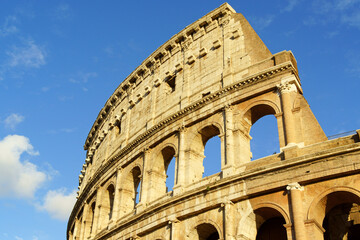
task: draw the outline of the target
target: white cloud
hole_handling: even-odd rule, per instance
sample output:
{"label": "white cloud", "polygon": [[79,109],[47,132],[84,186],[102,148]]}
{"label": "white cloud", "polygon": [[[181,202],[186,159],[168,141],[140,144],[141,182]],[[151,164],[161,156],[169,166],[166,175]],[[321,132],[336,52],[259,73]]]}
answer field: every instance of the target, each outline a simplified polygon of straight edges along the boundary
{"label": "white cloud", "polygon": [[21,66],[38,68],[43,65],[46,64],[46,59],[45,61],[46,54],[43,48],[37,45],[31,40],[30,40],[26,42],[25,42],[24,46],[19,47],[17,46],[13,46],[11,50],[7,51],[6,52],[6,53],[9,57],[8,65],[11,67]]}
{"label": "white cloud", "polygon": [[7,128],[13,130],[17,127],[16,126],[24,120],[24,116],[23,116],[19,114],[13,113],[7,117],[4,121],[5,128]]}
{"label": "white cloud", "polygon": [[48,212],[52,218],[58,219],[61,220],[66,221],[70,215],[72,209],[75,203],[76,199],[76,192],[75,190],[67,194],[66,189],[62,188],[62,189],[48,191],[44,199],[44,202],[42,206],[40,206],[40,209]]}
{"label": "white cloud", "polygon": [[17,18],[14,16],[9,16],[7,17],[6,17],[5,21],[1,27],[0,28],[0,36],[3,37],[14,33],[18,31],[17,27],[15,26],[15,22],[17,22]]}
{"label": "white cloud", "polygon": [[22,240],[24,239],[18,236],[13,237],[16,239],[14,240]]}
{"label": "white cloud", "polygon": [[46,181],[47,177],[45,173],[38,170],[36,165],[31,163],[28,161],[21,161],[20,158],[23,153],[27,153],[30,155],[38,155],[39,153],[34,150],[29,139],[23,136],[15,135],[9,135],[0,141],[0,197],[9,197],[32,198],[37,189]]}

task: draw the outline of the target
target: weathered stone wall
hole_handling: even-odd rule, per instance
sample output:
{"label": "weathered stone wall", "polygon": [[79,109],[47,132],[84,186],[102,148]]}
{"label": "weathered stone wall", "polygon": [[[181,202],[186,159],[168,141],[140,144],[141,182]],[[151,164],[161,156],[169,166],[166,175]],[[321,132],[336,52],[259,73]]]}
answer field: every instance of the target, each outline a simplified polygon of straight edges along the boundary
{"label": "weathered stone wall", "polygon": [[[360,183],[359,179],[360,157],[359,134],[329,141],[326,137],[303,96],[295,59],[291,52],[285,51],[272,55],[242,15],[236,13],[228,4],[224,4],[174,36],[152,54],[131,74],[118,87],[100,112],[88,136],[84,147],[88,154],[79,177],[79,195],[68,223],[68,239],[255,239],[287,239],[323,239],[325,229],[334,224],[333,218],[339,211],[350,219],[337,233],[354,234],[358,225],[360,194]],[[255,122],[268,114],[276,117],[279,136],[280,153],[253,161],[250,146],[250,129]],[[214,136],[220,136],[221,160],[221,171],[216,174],[203,178],[204,149],[207,141]],[[173,191],[169,191],[166,187],[168,166],[173,157],[175,162],[175,175]],[[351,203],[352,214],[343,210]]]}

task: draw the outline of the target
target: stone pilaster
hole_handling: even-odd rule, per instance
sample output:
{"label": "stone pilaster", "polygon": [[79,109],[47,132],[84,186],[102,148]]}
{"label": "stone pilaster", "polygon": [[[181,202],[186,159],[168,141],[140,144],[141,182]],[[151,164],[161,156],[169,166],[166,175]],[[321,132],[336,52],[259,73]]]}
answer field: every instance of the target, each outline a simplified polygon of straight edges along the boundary
{"label": "stone pilaster", "polygon": [[303,204],[301,191],[303,191],[303,187],[301,186],[297,183],[291,183],[285,188],[287,189],[289,194],[288,195],[290,198],[290,207],[291,215],[295,233],[295,240],[306,240],[306,231],[304,221],[303,211],[302,204],[302,202]]}
{"label": "stone pilaster", "polygon": [[232,174],[234,167],[234,150],[233,152],[234,147],[233,126],[233,110],[231,106],[230,105],[226,105],[224,109],[225,137],[225,160],[222,166],[223,176],[225,177]]}
{"label": "stone pilaster", "polygon": [[180,194],[183,190],[183,188],[185,184],[185,175],[186,169],[185,156],[186,146],[185,142],[186,134],[186,128],[187,127],[183,126],[179,128],[178,135],[178,139],[179,144],[178,149],[178,156],[176,169],[175,174],[175,183],[173,189],[174,196],[175,195]]}
{"label": "stone pilaster", "polygon": [[286,142],[286,146],[292,146],[296,145],[297,142],[296,137],[296,127],[292,111],[293,101],[291,96],[293,92],[297,92],[297,88],[294,82],[289,80],[284,80],[277,86],[280,94],[281,96],[281,100],[284,119],[284,125]]}
{"label": "stone pilaster", "polygon": [[93,238],[97,233],[100,226],[99,222],[101,208],[102,190],[100,187],[97,190],[96,202],[94,214],[94,218],[92,228],[91,237]]}
{"label": "stone pilaster", "polygon": [[121,176],[122,178],[122,168],[118,168],[117,170],[116,177],[116,183],[114,196],[113,211],[112,218],[113,222],[116,222],[118,220],[119,216],[119,212],[120,196]]}
{"label": "stone pilaster", "polygon": [[223,224],[225,225],[224,229],[225,229],[224,235],[224,239],[227,240],[235,240],[235,234],[236,236],[235,229],[236,224],[235,221],[235,210],[232,202],[230,201],[228,201],[222,204],[223,210]]}

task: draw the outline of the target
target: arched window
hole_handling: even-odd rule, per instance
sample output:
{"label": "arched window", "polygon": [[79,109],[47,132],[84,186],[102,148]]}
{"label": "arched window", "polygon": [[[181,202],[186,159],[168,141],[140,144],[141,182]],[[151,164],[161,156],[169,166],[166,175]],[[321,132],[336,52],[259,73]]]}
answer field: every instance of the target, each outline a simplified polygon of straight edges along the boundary
{"label": "arched window", "polygon": [[108,219],[110,220],[112,218],[114,205],[113,206],[114,202],[115,192],[114,184],[113,186],[112,184],[108,186],[107,191],[109,199],[109,210]]}
{"label": "arched window", "polygon": [[360,212],[359,205],[348,203],[340,204],[333,208],[327,213],[325,217],[322,225],[325,230],[324,235],[324,240],[340,239],[355,240],[360,239]]}
{"label": "arched window", "polygon": [[120,195],[121,196],[120,203],[120,216],[127,214],[133,211],[137,203],[141,201],[140,195],[141,183],[141,172],[140,167],[136,166],[128,172],[124,177],[122,184],[122,187]]}
{"label": "arched window", "polygon": [[172,191],[173,185],[174,187],[175,175],[175,149],[169,146],[167,147],[165,147],[161,152],[162,157],[163,161],[163,165],[162,174],[164,179],[163,180],[165,183],[166,188],[165,191],[166,192]]}
{"label": "arched window", "polygon": [[133,190],[132,188],[133,194],[133,209],[141,200],[141,177],[141,172],[139,167],[135,167],[132,171],[133,183]]}
{"label": "arched window", "polygon": [[[253,159],[257,159],[266,156],[279,152],[279,140],[278,131],[277,120],[274,116],[276,113],[275,109],[271,106],[266,104],[260,104],[254,106],[247,110],[247,111],[243,116],[241,127],[241,129],[235,133],[238,144],[240,147],[238,158],[240,163],[247,163]],[[250,141],[252,146],[250,148]],[[255,122],[257,124],[254,126]]]}
{"label": "arched window", "polygon": [[279,140],[277,124],[276,118],[272,115],[267,115],[258,120],[251,128],[250,133],[251,138],[250,144],[252,155],[252,160],[258,159],[267,156],[274,154],[279,153]]}
{"label": "arched window", "polygon": [[221,140],[219,136],[215,136],[211,138],[206,142],[206,143],[204,151],[204,155],[205,157],[203,161],[204,170],[203,177],[209,176],[219,172],[221,171]]}
{"label": "arched window", "polygon": [[[188,183],[195,182],[206,176],[208,176],[221,171],[221,141],[218,135],[220,135],[220,130],[214,123],[205,127],[198,131],[192,141],[189,145],[189,151],[187,151],[187,155],[188,163],[191,166],[188,171],[188,175],[187,179]],[[206,153],[204,152],[206,147]],[[207,156],[203,155],[207,153]],[[209,145],[209,148],[206,146]]]}
{"label": "arched window", "polygon": [[100,229],[106,228],[112,216],[113,206],[115,189],[113,184],[110,184],[106,189],[104,193],[105,194],[102,200],[101,208],[100,210],[99,223]]}
{"label": "arched window", "polygon": [[175,157],[172,157],[168,163],[166,170],[166,188],[167,192],[168,192],[172,191],[175,183],[175,164],[176,160]]}
{"label": "arched window", "polygon": [[220,237],[218,232],[216,228],[211,224],[208,223],[204,223],[199,225],[196,227],[197,234],[197,238],[195,239],[204,240],[218,240]]}
{"label": "arched window", "polygon": [[217,136],[220,134],[220,130],[215,126],[211,125],[204,128],[200,131],[202,143],[201,150],[202,148],[202,154],[204,154],[203,160],[202,165],[203,163],[203,172],[202,177],[210,176],[211,175],[221,171],[221,141],[219,137]]}
{"label": "arched window", "polygon": [[86,239],[90,236],[92,232],[95,227],[93,225],[94,219],[94,215],[96,203],[95,201],[93,202],[92,202],[88,210],[88,214],[86,215],[85,224],[85,234],[84,239]]}
{"label": "arched window", "polygon": [[161,197],[168,192],[172,191],[175,181],[175,155],[176,153],[174,147],[171,145],[163,147],[160,152],[156,152],[154,157],[151,161],[151,169],[149,172],[149,181],[147,181],[149,194],[147,194],[148,199],[146,199],[150,202],[157,199]]}
{"label": "arched window", "polygon": [[312,209],[309,216],[314,218],[322,225],[325,230],[323,237],[324,240],[339,239],[346,239],[350,240],[355,239],[360,239],[360,197],[353,193],[345,191],[335,191],[328,194],[318,201],[318,202],[314,209]]}
{"label": "arched window", "polygon": [[276,210],[272,208],[266,207],[262,207],[264,208],[257,209],[255,212],[256,219],[255,217],[257,231],[256,240],[271,240],[275,239],[280,240],[287,240],[287,236],[286,227],[285,229],[284,225],[286,222],[283,216]]}

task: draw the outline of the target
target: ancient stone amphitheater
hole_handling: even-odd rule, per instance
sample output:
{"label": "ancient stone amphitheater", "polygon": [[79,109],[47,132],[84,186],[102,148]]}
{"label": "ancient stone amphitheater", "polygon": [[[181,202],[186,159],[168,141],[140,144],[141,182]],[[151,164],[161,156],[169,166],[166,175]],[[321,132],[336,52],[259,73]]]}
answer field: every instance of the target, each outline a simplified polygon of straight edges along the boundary
{"label": "ancient stone amphitheater", "polygon": [[[303,95],[295,58],[289,50],[272,54],[267,48],[243,16],[237,13],[227,4],[223,4],[174,36],[154,52],[123,81],[110,97],[96,119],[86,140],[87,157],[79,178],[79,195],[68,222],[67,239],[107,239],[116,240],[143,239],[147,240],[240,239],[252,240],[285,239],[360,239],[360,216],[359,212],[360,194],[360,155],[359,130],[350,135],[329,140],[318,123]],[[279,139],[280,153],[252,161],[249,132],[255,122],[268,114],[276,117]],[[203,177],[204,148],[208,140],[219,135],[221,143],[221,171],[211,176]],[[171,160],[175,162],[174,188],[169,192],[166,186],[168,166]]]}

